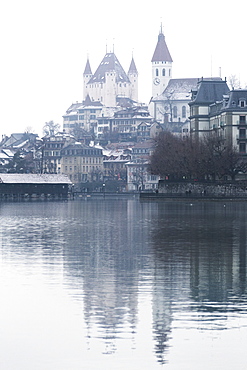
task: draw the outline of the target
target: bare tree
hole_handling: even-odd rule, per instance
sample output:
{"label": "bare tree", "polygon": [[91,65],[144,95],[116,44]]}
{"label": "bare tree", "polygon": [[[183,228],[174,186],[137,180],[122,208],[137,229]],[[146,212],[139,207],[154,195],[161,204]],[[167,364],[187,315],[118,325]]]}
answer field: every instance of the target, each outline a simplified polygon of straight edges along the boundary
{"label": "bare tree", "polygon": [[164,124],[168,124],[170,121],[171,123],[173,122],[174,114],[173,114],[175,95],[175,90],[173,90],[166,92],[164,95],[165,99],[164,102],[164,106],[158,108],[159,113],[163,115],[163,122]]}
{"label": "bare tree", "polygon": [[235,76],[237,75],[232,75],[234,74],[230,75],[228,79],[230,86],[232,90],[241,88],[240,84],[240,80]]}
{"label": "bare tree", "polygon": [[43,128],[43,134],[47,136],[57,134],[55,133],[59,132],[60,126],[60,124],[56,123],[55,124],[53,120],[50,121],[45,123],[44,127]]}
{"label": "bare tree", "polygon": [[216,136],[208,135],[200,139],[178,137],[169,132],[163,132],[158,137],[156,141],[156,146],[150,160],[150,173],[158,175],[164,178],[175,179],[188,179],[209,180],[214,181],[217,179],[222,179],[226,176],[234,180],[236,176],[239,172],[247,172],[247,163],[239,154],[235,148],[221,140]]}

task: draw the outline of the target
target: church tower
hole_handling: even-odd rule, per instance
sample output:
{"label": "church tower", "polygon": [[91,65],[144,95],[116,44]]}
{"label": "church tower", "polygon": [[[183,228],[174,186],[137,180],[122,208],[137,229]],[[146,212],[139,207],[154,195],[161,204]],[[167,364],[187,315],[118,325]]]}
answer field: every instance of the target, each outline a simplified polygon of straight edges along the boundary
{"label": "church tower", "polygon": [[133,100],[137,102],[138,100],[138,73],[134,59],[132,55],[132,58],[128,72],[128,76],[131,84],[130,86],[130,90],[129,97]]}
{"label": "church tower", "polygon": [[162,30],[162,24],[161,27],[160,32],[158,36],[158,41],[151,61],[152,63],[152,97],[154,97],[162,94],[168,84],[169,81],[172,77],[172,64],[173,60],[172,59],[165,40],[165,37]]}

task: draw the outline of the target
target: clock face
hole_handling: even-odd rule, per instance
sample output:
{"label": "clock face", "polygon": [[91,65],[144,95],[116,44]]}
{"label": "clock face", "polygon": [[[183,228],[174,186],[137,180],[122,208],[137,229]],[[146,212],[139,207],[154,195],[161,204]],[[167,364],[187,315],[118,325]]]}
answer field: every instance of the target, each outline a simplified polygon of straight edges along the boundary
{"label": "clock face", "polygon": [[155,85],[159,85],[160,83],[160,79],[159,78],[155,78],[153,81],[153,82]]}

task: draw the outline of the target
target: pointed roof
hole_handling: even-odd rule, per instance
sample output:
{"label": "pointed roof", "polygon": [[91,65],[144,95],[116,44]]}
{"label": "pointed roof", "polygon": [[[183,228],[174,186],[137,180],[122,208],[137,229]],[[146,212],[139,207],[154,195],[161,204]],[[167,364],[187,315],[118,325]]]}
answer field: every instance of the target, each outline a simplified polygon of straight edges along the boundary
{"label": "pointed roof", "polygon": [[105,57],[104,57],[96,71],[87,84],[91,84],[97,82],[105,82],[105,74],[108,72],[116,72],[116,81],[119,82],[127,82],[129,83],[130,81],[128,77],[117,58],[115,54],[110,52],[111,53],[106,53]]}
{"label": "pointed roof", "polygon": [[89,59],[87,59],[86,65],[84,71],[84,75],[92,75],[92,72],[91,67],[89,61]]}
{"label": "pointed roof", "polygon": [[162,28],[158,36],[158,40],[153,56],[151,61],[154,62],[163,61],[170,62],[174,61],[172,59],[166,43],[164,33],[163,35]]}
{"label": "pointed roof", "polygon": [[129,69],[128,74],[132,73],[136,73],[136,74],[138,73],[135,62],[134,61],[133,55],[132,58]]}

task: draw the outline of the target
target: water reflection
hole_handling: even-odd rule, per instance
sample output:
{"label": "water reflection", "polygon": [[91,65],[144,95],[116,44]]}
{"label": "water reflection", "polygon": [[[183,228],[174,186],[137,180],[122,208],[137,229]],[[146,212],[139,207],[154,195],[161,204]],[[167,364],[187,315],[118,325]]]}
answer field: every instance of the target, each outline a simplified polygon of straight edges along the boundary
{"label": "water reflection", "polygon": [[[67,293],[76,306],[70,307],[67,315],[77,322],[78,327],[84,326],[79,331],[70,325],[71,337],[75,338],[71,352],[67,356],[77,362],[72,369],[80,369],[88,361],[87,369],[103,368],[101,356],[111,356],[110,368],[127,368],[117,362],[119,358],[132,359],[132,369],[154,368],[155,364],[168,364],[171,353],[183,353],[183,347],[174,347],[174,340],[181,331],[187,330],[188,342],[193,340],[188,334],[194,330],[209,333],[232,329],[246,314],[246,204],[213,202],[200,203],[176,202],[140,202],[136,200],[95,200],[54,203],[0,204],[1,275],[0,297],[5,298],[19,278],[18,289],[24,292],[27,302],[22,302],[24,312],[28,312],[41,320],[41,326],[47,327],[47,321],[42,312],[42,305],[32,314],[33,297],[27,295],[27,286],[42,289],[48,298],[52,292],[54,300],[54,310],[62,309],[57,292]],[[60,353],[62,364],[57,365],[57,358],[50,356],[51,368],[65,369],[64,358]],[[80,342],[85,345],[74,353]],[[3,317],[7,322],[11,320],[6,313]],[[94,352],[96,359],[90,358],[90,351]],[[60,311],[64,321],[66,313]],[[65,324],[59,320],[60,326],[65,328]],[[58,337],[61,329],[56,328]],[[34,334],[30,326],[29,333]],[[45,299],[41,303],[46,306]],[[6,302],[6,312],[9,307]]]}
{"label": "water reflection", "polygon": [[241,312],[246,314],[246,205],[237,203],[197,203],[193,204],[185,203],[159,203],[157,218],[152,228],[152,245],[154,256],[154,284],[153,293],[154,331],[156,335],[156,350],[158,361],[164,362],[164,354],[168,339],[172,319],[180,320],[182,325],[187,325],[191,328],[194,324],[199,328],[226,328],[228,315]]}

